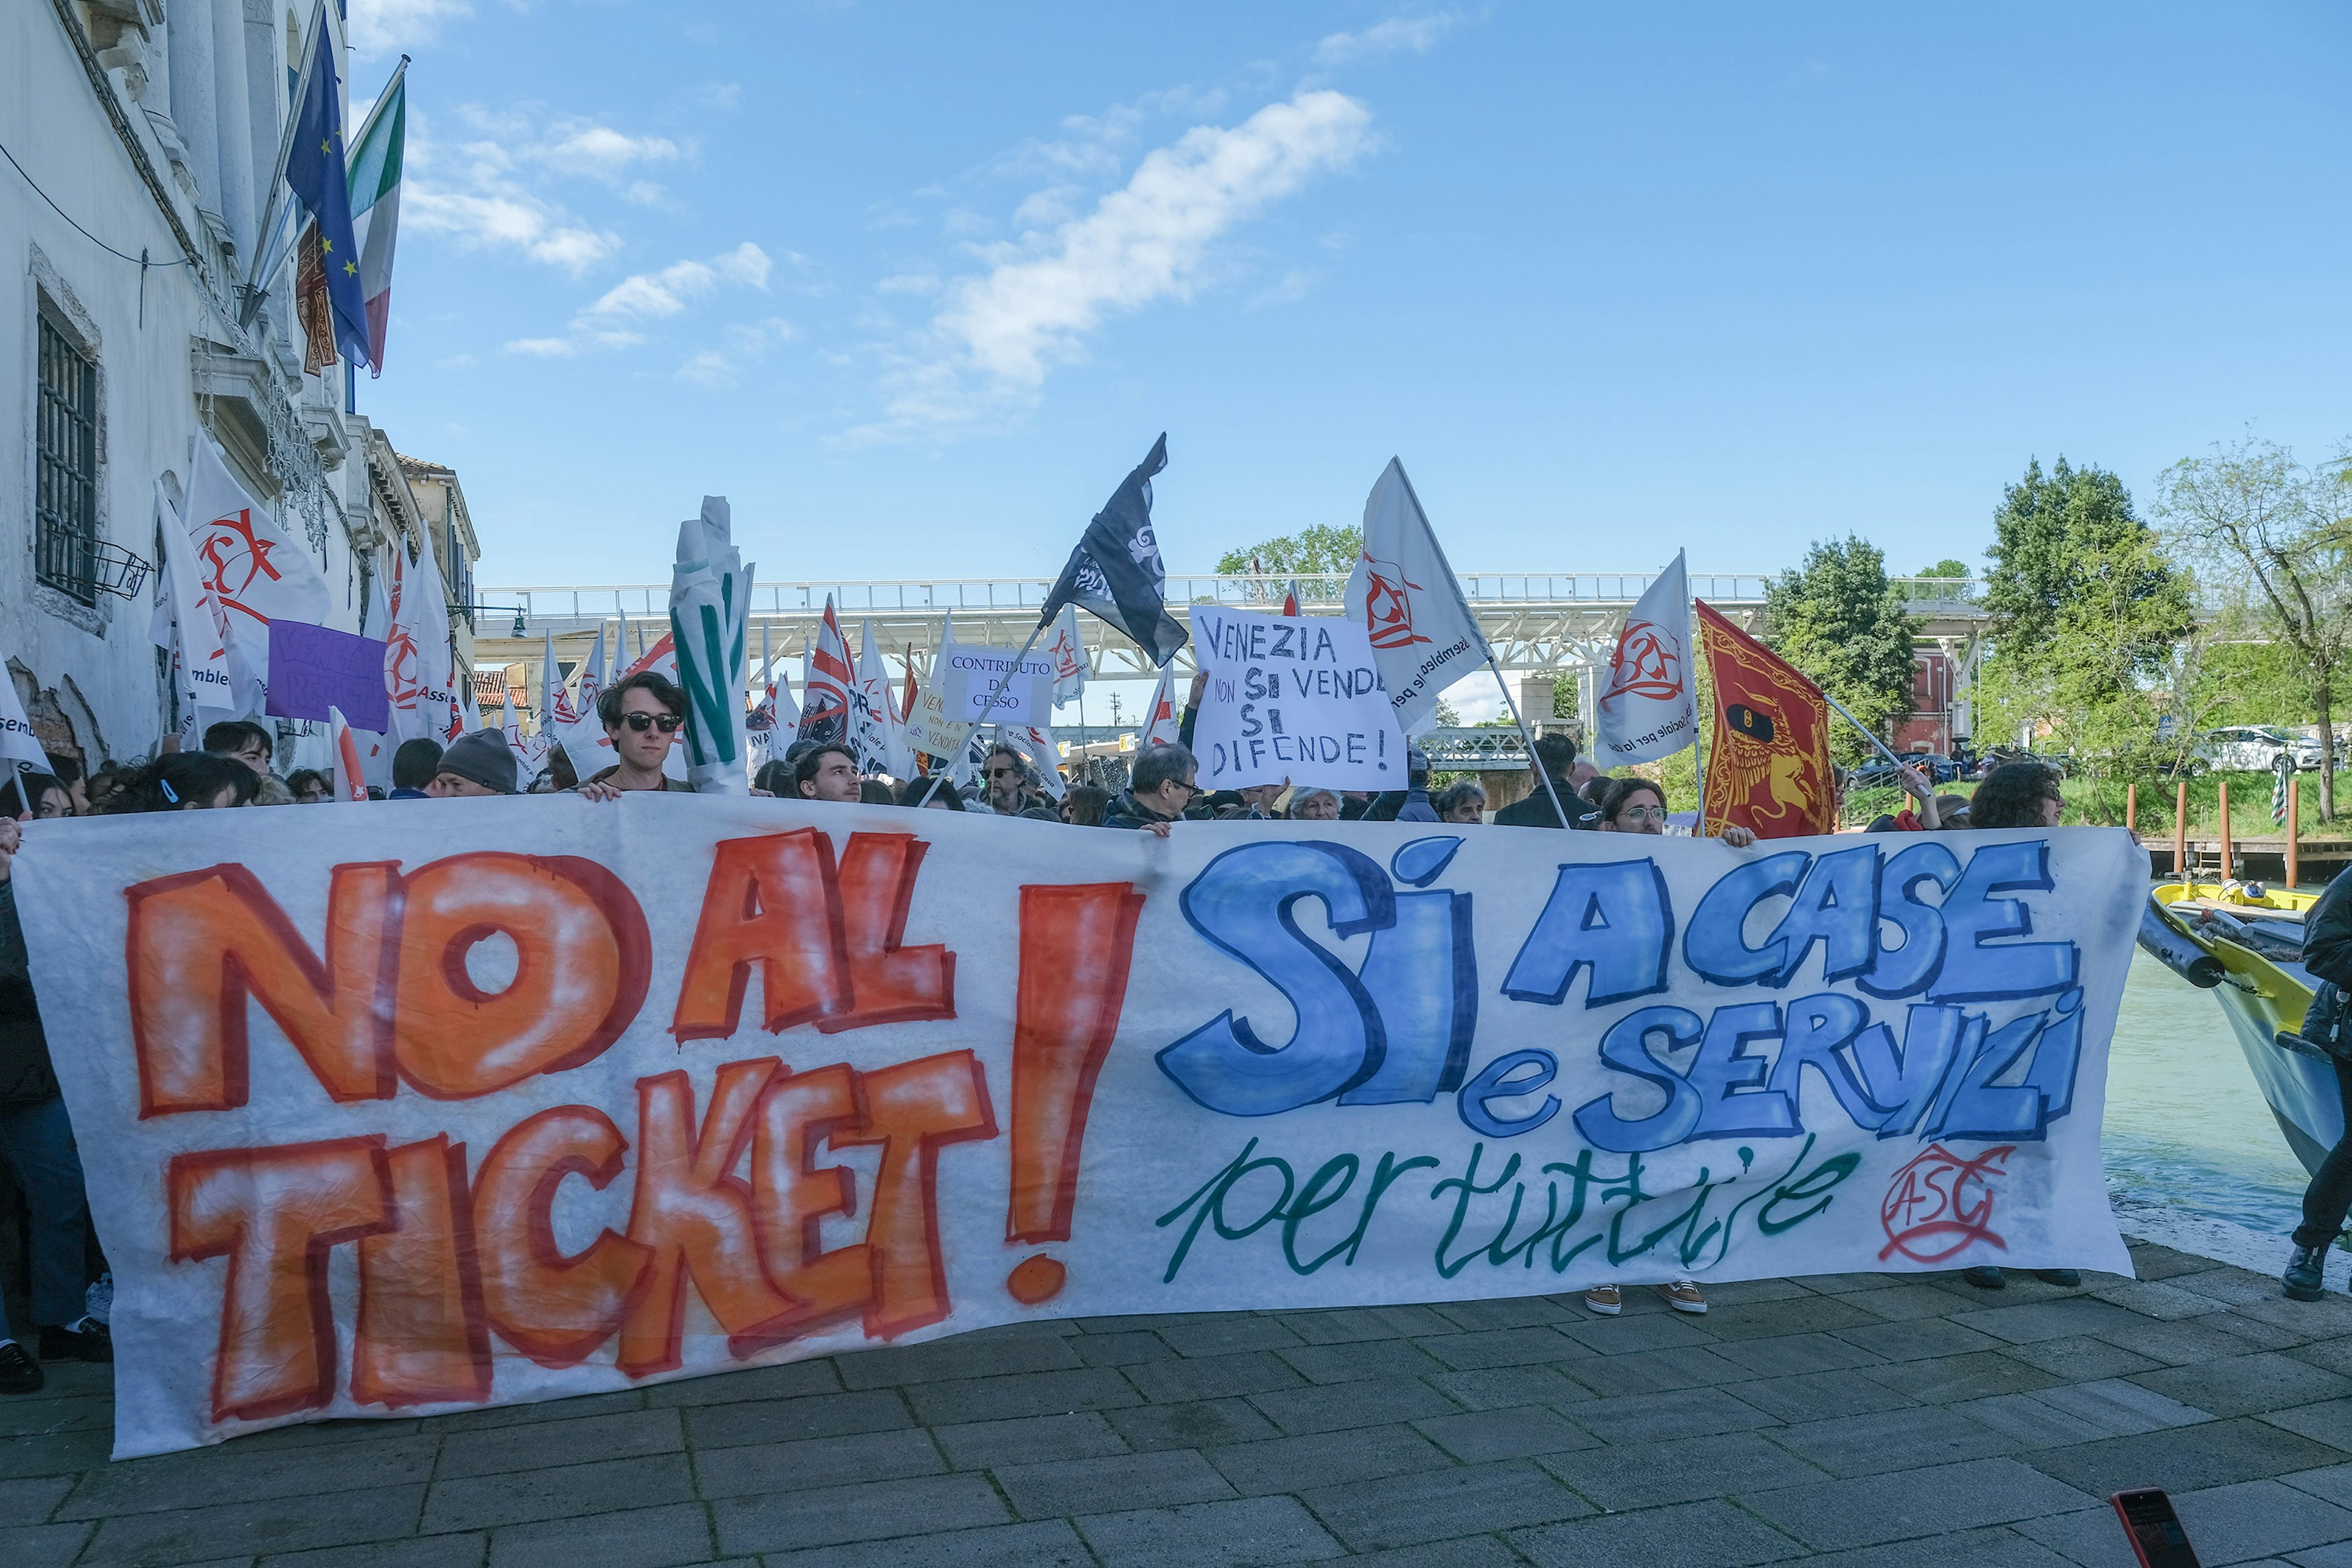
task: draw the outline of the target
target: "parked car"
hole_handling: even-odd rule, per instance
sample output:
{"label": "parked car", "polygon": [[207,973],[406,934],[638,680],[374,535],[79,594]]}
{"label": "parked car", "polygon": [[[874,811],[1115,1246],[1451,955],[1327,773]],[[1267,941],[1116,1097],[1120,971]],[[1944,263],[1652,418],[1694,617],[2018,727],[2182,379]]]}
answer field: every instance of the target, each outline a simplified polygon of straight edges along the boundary
{"label": "parked car", "polygon": [[2191,752],[2195,759],[2213,770],[2237,772],[2268,772],[2289,766],[2297,771],[2315,771],[2321,766],[2322,748],[2318,738],[2275,726],[2239,726],[2212,730],[2200,736]]}

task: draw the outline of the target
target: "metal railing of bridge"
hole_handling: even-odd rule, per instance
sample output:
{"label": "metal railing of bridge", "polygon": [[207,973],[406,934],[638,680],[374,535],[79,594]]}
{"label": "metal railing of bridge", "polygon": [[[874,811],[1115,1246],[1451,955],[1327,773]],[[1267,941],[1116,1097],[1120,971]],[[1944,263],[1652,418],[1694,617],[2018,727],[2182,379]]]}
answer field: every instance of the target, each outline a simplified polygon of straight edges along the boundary
{"label": "metal railing of bridge", "polygon": [[[750,611],[752,616],[793,616],[820,614],[829,595],[842,616],[974,612],[992,615],[1043,606],[1052,583],[1040,577],[754,583]],[[667,616],[668,584],[593,585],[481,587],[483,614],[519,613],[527,619],[574,622]],[[1654,579],[1654,574],[1575,574],[1475,573],[1457,575],[1465,596],[1475,607],[1617,605],[1633,604]],[[1171,575],[1166,591],[1172,605],[1277,605],[1296,585],[1304,606],[1328,607],[1340,603],[1344,578],[1228,574]],[[1693,574],[1688,580],[1695,596],[1713,603],[1752,606],[1763,602],[1770,578],[1759,574]],[[1913,605],[1970,605],[1980,596],[1981,584],[1973,579],[1891,578]]]}

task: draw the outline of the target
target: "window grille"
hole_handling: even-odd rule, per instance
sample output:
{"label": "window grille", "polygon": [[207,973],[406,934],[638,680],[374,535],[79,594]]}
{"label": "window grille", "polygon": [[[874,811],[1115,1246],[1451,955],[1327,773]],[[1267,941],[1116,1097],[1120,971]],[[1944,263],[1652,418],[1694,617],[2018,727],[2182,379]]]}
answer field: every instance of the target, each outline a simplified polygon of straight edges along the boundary
{"label": "window grille", "polygon": [[95,604],[97,426],[96,369],[94,363],[45,317],[38,321],[38,382],[36,564],[37,579],[86,605]]}

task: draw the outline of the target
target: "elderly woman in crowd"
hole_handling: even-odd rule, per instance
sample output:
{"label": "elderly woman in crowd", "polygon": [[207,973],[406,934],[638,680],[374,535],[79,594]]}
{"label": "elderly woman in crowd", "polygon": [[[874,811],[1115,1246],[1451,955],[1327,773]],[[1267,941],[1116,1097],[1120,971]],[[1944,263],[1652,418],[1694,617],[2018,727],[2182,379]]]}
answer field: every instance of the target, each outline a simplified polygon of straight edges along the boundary
{"label": "elderly woman in crowd", "polygon": [[1342,807],[1339,798],[1332,790],[1318,788],[1305,788],[1297,791],[1293,796],[1288,814],[1291,820],[1326,821],[1339,820]]}

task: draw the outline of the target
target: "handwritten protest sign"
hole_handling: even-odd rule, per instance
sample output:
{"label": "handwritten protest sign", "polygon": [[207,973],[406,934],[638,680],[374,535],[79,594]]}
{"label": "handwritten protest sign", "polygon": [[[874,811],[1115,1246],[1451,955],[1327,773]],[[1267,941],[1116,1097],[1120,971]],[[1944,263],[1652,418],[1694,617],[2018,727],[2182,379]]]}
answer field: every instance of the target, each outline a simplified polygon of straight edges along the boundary
{"label": "handwritten protest sign", "polygon": [[1381,791],[1406,787],[1406,747],[1362,626],[1335,617],[1307,618],[1193,606],[1192,620],[1196,658],[1208,679],[1193,735],[1201,787],[1211,791],[1286,782],[1341,789]]}
{"label": "handwritten protest sign", "polygon": [[2105,1200],[2098,1133],[2107,1057],[2148,861],[2120,830],[1795,838],[1741,852],[1717,841],[1399,824],[1181,823],[1171,836],[1011,828],[982,816],[733,797],[630,795],[619,801],[467,799],[382,816],[357,853],[339,813],[210,812],[40,823],[14,867],[34,973],[116,1287],[117,1455],[157,1453],[306,1418],[413,1415],[608,1390],[1054,1316],[1395,1303],[1559,1292],[1590,1284],[2008,1266],[2130,1268]]}
{"label": "handwritten protest sign", "polygon": [[323,626],[280,618],[268,623],[269,679],[265,710],[268,715],[306,720],[328,721],[331,708],[339,709],[352,727],[383,733],[390,724],[390,708],[384,676],[386,643]]}
{"label": "handwritten protest sign", "polygon": [[1050,708],[1039,701],[1041,683],[1049,700],[1055,667],[1046,655],[1033,653],[1014,668],[1015,651],[951,643],[943,647],[934,663],[934,679],[941,683],[948,716],[961,723],[987,722],[1018,726],[1046,723],[1050,719]]}

